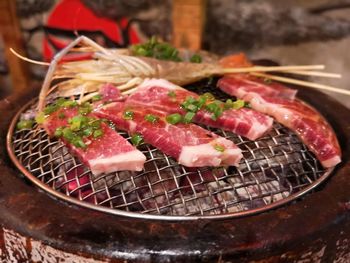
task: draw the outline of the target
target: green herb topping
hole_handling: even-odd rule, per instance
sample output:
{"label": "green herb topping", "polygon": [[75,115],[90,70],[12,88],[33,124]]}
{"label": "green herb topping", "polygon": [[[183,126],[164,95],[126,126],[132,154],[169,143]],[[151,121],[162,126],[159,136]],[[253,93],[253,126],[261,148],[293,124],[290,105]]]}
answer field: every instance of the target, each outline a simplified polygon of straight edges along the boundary
{"label": "green herb topping", "polygon": [[214,147],[214,149],[220,152],[224,152],[225,151],[225,147],[223,145],[215,144]]}
{"label": "green herb topping", "polygon": [[180,123],[182,120],[182,115],[178,113],[173,113],[175,114],[171,114],[166,117],[166,121],[171,124],[174,125]]}
{"label": "green herb topping", "polygon": [[124,110],[123,117],[124,119],[128,120],[132,120],[134,115],[134,112],[129,110],[125,111]]}
{"label": "green herb topping", "polygon": [[70,143],[77,147],[82,148],[86,148],[86,144],[84,143],[84,139],[91,136],[95,139],[99,138],[103,135],[103,131],[101,125],[104,120],[80,114],[68,119],[66,126],[58,127],[54,133],[55,137],[62,137]]}
{"label": "green herb topping", "polygon": [[202,58],[199,54],[195,54],[190,58],[190,62],[195,63],[201,63],[202,62]]}
{"label": "green herb topping", "polygon": [[[249,107],[249,104],[245,103],[243,100],[239,100],[233,101],[229,99],[224,102],[215,99],[215,97],[210,93],[205,93],[196,99],[190,96],[186,98],[186,100],[181,103],[181,107],[187,112],[195,113],[200,110],[203,109],[211,113],[213,113],[211,117],[213,120],[217,120],[221,116],[225,110],[234,109],[239,109],[243,107]],[[194,114],[188,115],[190,116]]]}
{"label": "green herb topping", "polygon": [[195,113],[193,112],[187,112],[184,117],[183,120],[184,123],[190,123],[194,117],[195,115]]}
{"label": "green herb topping", "polygon": [[98,101],[102,99],[102,95],[99,94],[94,96],[90,99],[93,101],[94,102]]}
{"label": "green herb topping", "polygon": [[17,123],[17,128],[18,130],[27,129],[31,129],[33,127],[34,123],[34,121],[32,120],[22,120]]}
{"label": "green herb topping", "polygon": [[136,146],[139,146],[143,141],[143,137],[139,134],[134,134],[133,136],[132,134],[131,140],[132,144]]}
{"label": "green herb topping", "polygon": [[164,42],[160,42],[157,38],[153,36],[150,40],[145,43],[141,44],[133,45],[131,48],[132,54],[138,56],[152,57],[155,58],[162,60],[181,61],[181,59],[179,56],[179,51],[174,47],[169,44]]}
{"label": "green herb topping", "polygon": [[232,108],[235,109],[239,109],[244,107],[245,105],[245,101],[239,99],[237,100],[234,102],[233,101]]}
{"label": "green herb topping", "polygon": [[169,91],[168,94],[169,97],[174,98],[176,97],[176,95],[175,91]]}
{"label": "green herb topping", "polygon": [[64,98],[59,98],[53,103],[49,105],[44,108],[43,112],[45,115],[49,115],[61,108],[65,108],[78,106],[76,101],[69,100]]}
{"label": "green herb topping", "polygon": [[158,121],[159,117],[156,116],[151,114],[146,114],[148,115],[145,115],[144,119],[149,122],[154,123],[156,123]]}

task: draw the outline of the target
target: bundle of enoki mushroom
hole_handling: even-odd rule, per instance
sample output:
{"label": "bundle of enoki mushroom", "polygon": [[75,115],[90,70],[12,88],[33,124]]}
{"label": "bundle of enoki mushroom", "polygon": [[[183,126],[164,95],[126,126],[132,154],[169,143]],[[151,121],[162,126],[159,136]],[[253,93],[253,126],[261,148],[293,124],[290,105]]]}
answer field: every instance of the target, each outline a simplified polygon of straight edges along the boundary
{"label": "bundle of enoki mushroom", "polygon": [[[79,101],[84,101],[95,95],[102,83],[113,83],[125,94],[131,93],[137,85],[147,78],[159,78],[166,79],[178,85],[185,85],[209,77],[230,74],[249,74],[267,79],[308,87],[350,95],[350,91],[329,86],[292,78],[279,76],[266,73],[267,72],[288,73],[292,74],[323,77],[340,78],[339,74],[316,71],[325,69],[325,65],[279,66],[255,66],[249,63],[241,56],[237,56],[235,60],[230,59],[229,63],[225,63],[225,58],[215,63],[197,63],[178,61],[171,61],[143,56],[137,56],[130,54],[130,50],[106,49],[85,36],[80,36],[68,45],[55,56],[51,63],[39,62],[31,60],[21,56],[13,51],[16,55],[25,60],[34,63],[49,66],[39,97],[38,111],[40,111],[45,107],[45,97],[53,91],[57,91],[59,96],[69,96],[82,94]],[[85,53],[83,60],[71,61],[67,61],[67,54],[70,52]],[[63,79],[58,84],[51,86],[52,81],[56,79]],[[173,56],[174,50],[170,49],[171,56]],[[147,53],[147,50],[142,50],[141,54]],[[84,97],[85,93],[91,93]]]}

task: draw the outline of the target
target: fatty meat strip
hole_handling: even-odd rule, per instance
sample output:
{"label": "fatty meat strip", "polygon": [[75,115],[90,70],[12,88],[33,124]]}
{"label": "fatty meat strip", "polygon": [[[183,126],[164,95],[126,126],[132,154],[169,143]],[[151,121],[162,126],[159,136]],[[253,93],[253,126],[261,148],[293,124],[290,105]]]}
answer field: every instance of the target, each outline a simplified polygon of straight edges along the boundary
{"label": "fatty meat strip", "polygon": [[[95,175],[125,170],[136,171],[142,171],[146,157],[138,150],[133,146],[124,138],[102,121],[97,118],[94,114],[90,113],[85,116],[81,116],[76,107],[68,107],[59,109],[46,117],[42,124],[49,135],[59,137],[62,142],[86,165],[90,168],[91,172]],[[80,128],[86,119],[91,123],[81,132],[86,135],[82,138],[76,136],[75,131]],[[99,128],[94,130],[95,127]]]}
{"label": "fatty meat strip", "polygon": [[227,94],[234,96],[250,103],[251,107],[258,111],[269,115],[275,118],[280,123],[294,131],[316,156],[324,167],[333,167],[341,161],[341,151],[335,133],[326,121],[315,109],[303,102],[297,99],[293,100],[282,98],[278,96],[270,97],[262,93],[251,92],[235,80],[229,77],[224,77],[218,81],[218,87]]}
{"label": "fatty meat strip", "polygon": [[175,158],[181,164],[188,167],[219,166],[228,166],[232,165],[237,166],[242,156],[241,150],[231,141],[219,136],[192,123],[181,123],[173,125],[166,121],[166,113],[159,111],[137,106],[128,105],[122,102],[114,102],[95,109],[95,114],[101,118],[105,118],[113,122],[119,128],[128,132],[134,136],[142,136],[143,140],[157,148],[166,154]]}
{"label": "fatty meat strip", "polygon": [[[251,140],[255,140],[265,134],[272,127],[273,119],[254,110],[242,106],[236,109],[226,107],[225,103],[216,101],[214,97],[199,96],[199,95],[173,84],[166,80],[162,79],[148,79],[138,86],[136,91],[129,96],[126,100],[126,104],[136,105],[161,110],[171,114],[177,113],[185,115],[187,110],[182,105],[188,103],[187,108],[194,107],[194,111],[193,122],[223,129],[245,137]],[[220,116],[215,116],[215,112],[210,112],[205,109],[211,106],[221,107]],[[192,97],[193,102],[190,101]]]}

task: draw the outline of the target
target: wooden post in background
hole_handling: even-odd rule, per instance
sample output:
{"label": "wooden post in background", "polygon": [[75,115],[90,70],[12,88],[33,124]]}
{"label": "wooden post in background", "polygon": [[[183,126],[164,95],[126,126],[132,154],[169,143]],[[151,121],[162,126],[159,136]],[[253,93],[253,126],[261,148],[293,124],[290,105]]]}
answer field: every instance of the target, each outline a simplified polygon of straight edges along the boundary
{"label": "wooden post in background", "polygon": [[14,92],[19,93],[29,88],[29,77],[27,65],[22,61],[11,53],[9,49],[11,47],[21,54],[26,54],[23,46],[22,35],[19,24],[16,11],[16,1],[12,0],[0,0],[0,32],[4,42],[5,55],[9,68],[12,85]]}
{"label": "wooden post in background", "polygon": [[205,21],[205,10],[206,0],[173,0],[172,14],[173,30],[173,38],[172,40],[175,47],[180,48],[184,48],[189,49],[195,51],[200,49],[201,47],[203,30]]}

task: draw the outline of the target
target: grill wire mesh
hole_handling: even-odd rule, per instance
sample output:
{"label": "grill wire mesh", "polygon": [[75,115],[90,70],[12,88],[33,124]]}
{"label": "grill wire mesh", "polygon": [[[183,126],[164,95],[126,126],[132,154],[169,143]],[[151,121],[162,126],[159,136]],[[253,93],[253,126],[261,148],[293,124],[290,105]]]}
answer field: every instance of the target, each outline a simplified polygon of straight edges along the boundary
{"label": "grill wire mesh", "polygon": [[[201,168],[188,168],[178,164],[175,160],[148,144],[142,144],[138,148],[148,157],[143,172],[131,172],[125,171],[95,176],[76,158],[71,155],[66,147],[58,140],[48,137],[45,131],[36,126],[32,129],[17,131],[13,131],[12,142],[12,149],[19,162],[29,172],[46,185],[57,191],[81,201],[108,208],[145,214],[162,215],[195,216],[215,215],[255,210],[300,193],[304,189],[317,181],[327,172],[314,156],[293,132],[278,123],[274,123],[273,129],[265,136],[255,141],[250,141],[242,137],[223,130],[204,127],[234,142],[242,150],[244,157],[241,161],[239,167]],[[124,132],[119,133],[130,141],[128,134]],[[215,92],[217,97],[224,99],[225,95]],[[208,88],[203,88],[200,92],[206,92]]]}

